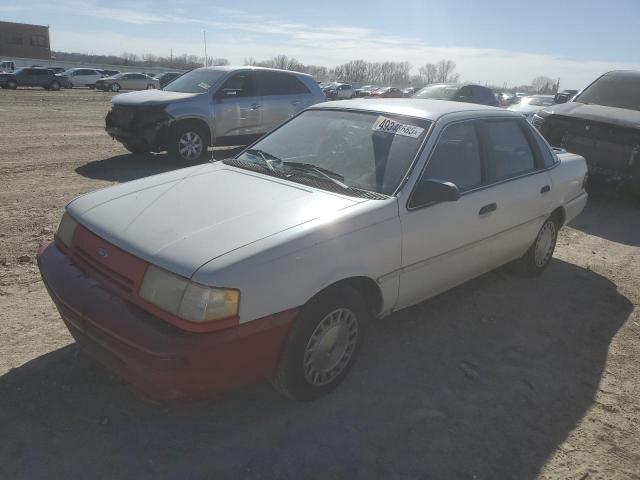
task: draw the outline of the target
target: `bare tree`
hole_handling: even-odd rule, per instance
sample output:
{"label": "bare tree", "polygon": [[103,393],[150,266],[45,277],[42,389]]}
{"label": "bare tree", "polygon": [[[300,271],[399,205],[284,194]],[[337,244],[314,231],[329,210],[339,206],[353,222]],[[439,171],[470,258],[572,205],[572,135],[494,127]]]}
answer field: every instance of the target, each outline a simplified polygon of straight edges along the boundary
{"label": "bare tree", "polygon": [[254,66],[258,64],[257,60],[253,57],[246,57],[244,60],[244,65],[247,66]]}
{"label": "bare tree", "polygon": [[452,60],[443,59],[438,62],[436,69],[436,83],[455,83],[459,81],[459,74],[455,73],[456,63]]}
{"label": "bare tree", "polygon": [[554,80],[548,77],[544,76],[538,76],[532,80],[531,85],[536,93],[552,93],[555,86]]}
{"label": "bare tree", "polygon": [[436,83],[438,71],[436,64],[428,63],[423,66],[419,68],[419,75],[421,79],[421,82],[425,85]]}
{"label": "bare tree", "polygon": [[228,59],[224,58],[210,58],[208,62],[208,65],[213,66],[220,66],[229,65],[230,63]]}

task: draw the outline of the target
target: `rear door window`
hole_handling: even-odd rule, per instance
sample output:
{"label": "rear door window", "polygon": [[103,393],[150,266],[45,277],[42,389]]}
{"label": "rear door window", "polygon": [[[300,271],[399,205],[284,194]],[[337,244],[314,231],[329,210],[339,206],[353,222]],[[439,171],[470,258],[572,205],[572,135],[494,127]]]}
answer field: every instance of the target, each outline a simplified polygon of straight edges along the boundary
{"label": "rear door window", "polygon": [[267,72],[258,72],[257,76],[259,80],[260,91],[263,96],[301,94],[310,93],[307,87],[293,75],[287,73],[275,72]]}
{"label": "rear door window", "polygon": [[497,181],[517,176],[535,170],[535,157],[527,138],[518,120],[498,120],[496,121],[485,121],[483,127],[483,135],[485,143],[486,153],[487,172],[490,180]]}
{"label": "rear door window", "polygon": [[438,142],[429,160],[423,176],[424,179],[435,179],[452,182],[462,191],[466,191],[478,186],[482,183],[482,169],[480,144],[474,122],[465,122],[447,126],[439,138]]}

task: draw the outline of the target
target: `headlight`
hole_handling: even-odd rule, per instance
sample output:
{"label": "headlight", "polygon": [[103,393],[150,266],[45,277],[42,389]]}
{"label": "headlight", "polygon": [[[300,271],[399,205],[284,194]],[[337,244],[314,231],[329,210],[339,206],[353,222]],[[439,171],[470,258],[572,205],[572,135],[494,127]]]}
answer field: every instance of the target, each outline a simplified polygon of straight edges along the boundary
{"label": "headlight", "polygon": [[70,247],[76,227],[77,227],[77,223],[69,214],[65,212],[62,217],[56,235],[62,242],[66,247]]}
{"label": "headlight", "polygon": [[185,278],[151,265],[147,269],[139,293],[140,297],[168,312],[189,321],[198,323],[224,319],[237,315],[239,310],[239,291],[232,289],[209,287],[194,283]]}

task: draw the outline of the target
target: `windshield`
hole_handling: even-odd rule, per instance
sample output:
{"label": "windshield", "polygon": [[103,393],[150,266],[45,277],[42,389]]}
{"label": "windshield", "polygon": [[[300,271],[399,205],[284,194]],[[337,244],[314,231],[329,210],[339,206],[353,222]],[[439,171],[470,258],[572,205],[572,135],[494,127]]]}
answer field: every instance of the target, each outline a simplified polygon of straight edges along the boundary
{"label": "windshield", "polygon": [[613,107],[636,110],[640,110],[640,76],[636,75],[620,74],[607,74],[596,81],[573,101],[589,104],[594,104]]}
{"label": "windshield", "polygon": [[453,99],[456,95],[459,89],[459,87],[455,85],[436,85],[425,87],[419,91],[414,95],[415,98],[430,99],[434,99],[449,100]]}
{"label": "windshield", "polygon": [[228,73],[226,70],[216,70],[208,68],[201,68],[199,69],[193,70],[177,78],[164,88],[164,90],[169,91],[187,93],[202,93],[207,91],[222,77]]}
{"label": "windshield", "polygon": [[308,110],[259,141],[237,158],[266,168],[264,173],[283,175],[290,180],[302,183],[310,177],[320,181],[313,185],[347,194],[355,194],[347,190],[342,191],[336,185],[390,196],[396,190],[417,153],[426,135],[431,121],[396,115],[367,112],[352,112],[336,110]]}

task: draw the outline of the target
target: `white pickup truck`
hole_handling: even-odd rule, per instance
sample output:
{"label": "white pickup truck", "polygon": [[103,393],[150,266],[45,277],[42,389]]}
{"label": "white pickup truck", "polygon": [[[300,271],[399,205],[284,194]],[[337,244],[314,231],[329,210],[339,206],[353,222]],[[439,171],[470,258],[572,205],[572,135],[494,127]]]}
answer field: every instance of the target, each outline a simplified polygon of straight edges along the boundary
{"label": "white pickup truck", "polygon": [[466,103],[410,99],[383,99],[355,104],[349,101],[320,104],[307,109],[231,159],[183,169],[118,185],[82,196],[68,204],[54,241],[39,251],[39,270],[66,324],[83,349],[153,396],[168,399],[200,396],[267,378],[281,391],[294,399],[309,400],[331,391],[345,377],[363,341],[368,321],[417,303],[508,262],[520,259],[525,273],[537,275],[550,263],[559,229],[581,212],[588,198],[584,188],[587,170],[583,157],[553,151],[539,133],[518,113]]}

